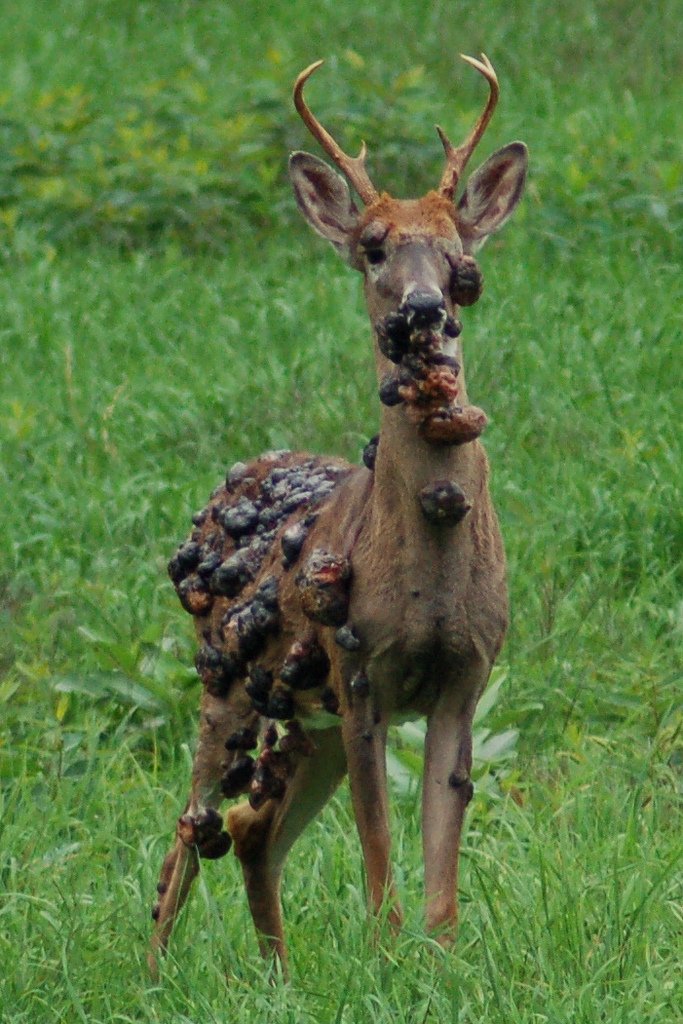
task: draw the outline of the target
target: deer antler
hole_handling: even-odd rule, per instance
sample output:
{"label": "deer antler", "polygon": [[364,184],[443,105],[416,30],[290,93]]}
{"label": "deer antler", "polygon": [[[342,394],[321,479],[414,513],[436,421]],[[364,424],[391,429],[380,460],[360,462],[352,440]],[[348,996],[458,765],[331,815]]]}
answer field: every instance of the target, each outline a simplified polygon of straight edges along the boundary
{"label": "deer antler", "polygon": [[332,159],[336,165],[346,176],[366,205],[372,203],[378,196],[378,192],[370,180],[365,167],[366,147],[363,141],[359,156],[355,158],[348,157],[311,112],[303,97],[303,89],[308,79],[325,61],[319,60],[302,71],[297,78],[294,86],[293,95],[295,107],[310,132]]}
{"label": "deer antler", "polygon": [[483,135],[495,109],[499,95],[499,86],[495,70],[486,55],[481,53],[481,61],[461,53],[461,58],[482,74],[489,83],[489,97],[485,108],[466,140],[457,148],[453,146],[441,128],[437,125],[437,130],[445,151],[447,163],[438,190],[440,194],[449,199],[453,198],[460,177],[470,157]]}

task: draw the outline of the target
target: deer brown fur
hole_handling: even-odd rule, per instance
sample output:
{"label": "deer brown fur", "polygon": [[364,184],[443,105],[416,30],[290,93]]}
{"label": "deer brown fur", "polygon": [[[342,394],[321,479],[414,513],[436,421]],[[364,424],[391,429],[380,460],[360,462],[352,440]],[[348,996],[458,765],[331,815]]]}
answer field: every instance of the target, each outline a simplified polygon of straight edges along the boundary
{"label": "deer brown fur", "polygon": [[[345,155],[308,110],[302,88],[317,64],[301,73],[295,87],[295,102],[308,127],[362,196],[366,208],[359,213],[345,181],[318,158],[299,152],[290,159],[290,172],[298,205],[309,223],[363,274],[382,401],[379,439],[366,451],[365,466],[289,452],[269,453],[247,464],[236,464],[195,521],[192,535],[168,566],[184,607],[195,617],[200,646],[196,664],[204,685],[190,797],[161,873],[150,962],[154,971],[202,858],[217,858],[233,846],[243,871],[249,904],[263,953],[287,962],[278,888],[285,858],[297,836],[321,809],[347,772],[367,873],[369,903],[376,913],[385,905],[390,922],[399,926],[402,912],[391,874],[385,747],[390,722],[424,715],[427,719],[422,811],[427,929],[445,944],[456,931],[458,854],[464,810],[471,796],[472,718],[505,634],[507,615],[504,552],[488,488],[488,462],[479,437],[487,418],[467,400],[459,342],[459,308],[477,300],[482,286],[473,251],[508,218],[522,193],[527,159],[523,143],[512,143],[493,155],[472,175],[458,204],[452,202],[459,175],[491,116],[499,86],[489,61],[466,58],[488,81],[491,98],[465,144],[455,149],[440,130],[448,164],[439,189],[417,200],[398,200],[375,190],[364,168],[365,149],[353,160]],[[223,799],[242,794],[248,798],[229,809],[224,823],[218,809]]]}

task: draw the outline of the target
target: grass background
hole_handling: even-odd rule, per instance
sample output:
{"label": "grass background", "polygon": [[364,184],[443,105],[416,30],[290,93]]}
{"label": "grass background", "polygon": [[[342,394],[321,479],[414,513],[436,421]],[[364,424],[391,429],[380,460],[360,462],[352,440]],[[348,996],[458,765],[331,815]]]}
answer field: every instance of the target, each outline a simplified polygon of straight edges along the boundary
{"label": "grass background", "polygon": [[[681,688],[683,525],[681,508],[683,135],[680,4],[570,0],[566,5],[439,2],[229,4],[5,1],[0,18],[0,470],[4,500],[0,504],[0,830],[0,1016],[3,1021],[312,1021],[663,1022],[681,1019]],[[368,139],[372,177],[400,196],[433,186],[441,167],[435,121],[457,138],[480,108],[483,84],[454,55],[485,50],[496,64],[504,93],[480,156],[517,137],[531,146],[531,174],[526,200],[505,232],[483,251],[486,293],[464,322],[470,392],[492,417],[486,440],[510,563],[512,626],[480,732],[479,795],[471,807],[464,853],[461,938],[454,955],[429,954],[420,919],[421,861],[416,784],[396,788],[394,855],[409,922],[398,943],[372,947],[365,924],[361,861],[345,791],[292,853],[284,892],[294,980],[272,987],[259,962],[235,862],[206,865],[159,989],[146,980],[144,957],[154,885],[186,787],[197,696],[190,623],[177,604],[163,566],[190,519],[232,461],[272,446],[336,452],[354,459],[378,423],[374,379],[358,280],[300,224],[284,177],[288,150],[310,145],[290,106],[289,89],[298,70],[321,55],[329,61],[310,88],[315,107],[350,149]]]}

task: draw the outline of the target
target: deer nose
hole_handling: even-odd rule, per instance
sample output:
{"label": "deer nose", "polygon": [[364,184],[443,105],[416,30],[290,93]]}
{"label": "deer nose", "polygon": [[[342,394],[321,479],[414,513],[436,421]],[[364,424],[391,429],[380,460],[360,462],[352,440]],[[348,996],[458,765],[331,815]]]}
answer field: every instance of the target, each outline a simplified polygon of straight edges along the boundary
{"label": "deer nose", "polygon": [[400,311],[404,315],[411,326],[418,327],[427,327],[444,322],[446,315],[445,302],[442,294],[437,291],[415,289],[404,296]]}

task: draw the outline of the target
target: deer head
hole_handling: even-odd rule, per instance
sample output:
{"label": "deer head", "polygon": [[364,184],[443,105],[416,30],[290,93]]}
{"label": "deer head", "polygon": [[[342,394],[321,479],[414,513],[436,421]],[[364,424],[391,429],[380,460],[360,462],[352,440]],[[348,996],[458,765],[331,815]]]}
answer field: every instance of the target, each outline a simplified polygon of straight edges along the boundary
{"label": "deer head", "polygon": [[454,202],[455,193],[466,164],[489,123],[500,92],[494,70],[484,54],[481,60],[462,57],[487,79],[490,91],[485,109],[464,142],[455,148],[440,128],[436,127],[446,153],[446,166],[438,188],[415,200],[399,200],[376,190],[365,169],[366,145],[355,159],[346,155],[309,109],[302,95],[306,82],[323,61],[312,64],[299,75],[294,88],[294,103],[307,128],[351,183],[366,207],[359,211],[344,180],[321,159],[301,151],[290,157],[290,173],[298,206],[312,228],[331,243],[351,266],[363,272],[370,315],[374,321],[401,307],[409,310],[414,295],[424,317],[431,303],[435,319],[458,305],[468,304],[479,296],[462,285],[462,257],[470,257],[490,234],[500,229],[513,211],[522,194],[527,168],[527,146],[516,141],[498,150],[472,174],[459,200]]}

